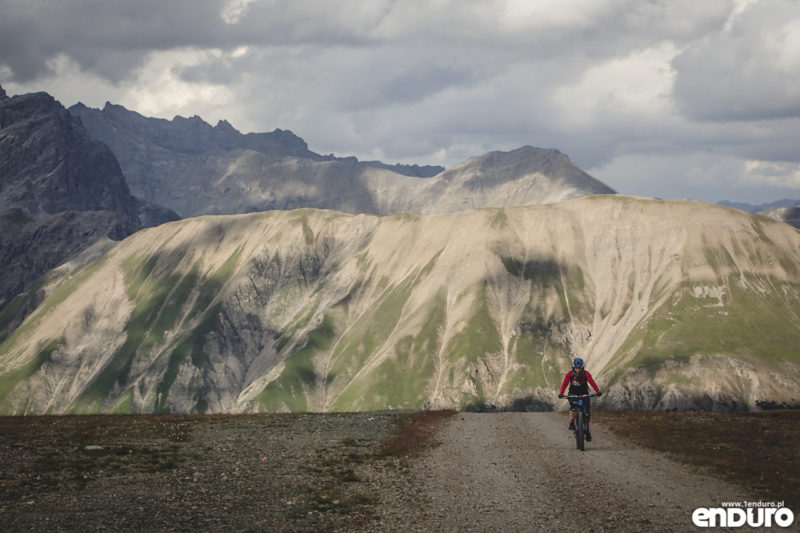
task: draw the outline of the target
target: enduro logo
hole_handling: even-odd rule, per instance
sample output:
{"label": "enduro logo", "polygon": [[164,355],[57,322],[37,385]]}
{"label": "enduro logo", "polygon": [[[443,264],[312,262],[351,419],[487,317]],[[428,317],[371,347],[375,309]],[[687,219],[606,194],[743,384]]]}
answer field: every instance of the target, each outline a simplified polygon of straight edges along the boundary
{"label": "enduro logo", "polygon": [[780,527],[791,527],[794,523],[794,513],[789,509],[785,507],[783,502],[723,502],[719,508],[696,508],[692,514],[692,520],[695,526],[702,527],[740,527],[744,526],[757,527],[770,527],[774,525]]}

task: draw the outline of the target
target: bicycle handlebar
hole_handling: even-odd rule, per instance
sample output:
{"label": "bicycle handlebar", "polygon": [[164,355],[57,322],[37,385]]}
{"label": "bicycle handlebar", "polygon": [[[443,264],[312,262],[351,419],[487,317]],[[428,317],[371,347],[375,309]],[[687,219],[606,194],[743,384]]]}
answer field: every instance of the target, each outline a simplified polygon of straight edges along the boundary
{"label": "bicycle handlebar", "polygon": [[575,398],[573,399],[581,398],[585,398],[597,396],[599,395],[596,393],[591,393],[593,394],[577,395],[565,395],[564,398],[565,399]]}

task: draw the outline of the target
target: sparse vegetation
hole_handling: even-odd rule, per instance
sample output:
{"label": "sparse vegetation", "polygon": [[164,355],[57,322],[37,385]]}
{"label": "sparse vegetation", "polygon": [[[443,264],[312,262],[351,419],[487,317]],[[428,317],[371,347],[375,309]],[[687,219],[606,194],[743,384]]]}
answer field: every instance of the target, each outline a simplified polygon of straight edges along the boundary
{"label": "sparse vegetation", "polygon": [[746,360],[758,361],[762,364],[774,364],[780,361],[800,361],[800,328],[793,322],[800,311],[800,299],[788,298],[782,302],[763,298],[757,290],[746,290],[743,286],[761,283],[781,288],[777,294],[800,295],[800,286],[768,279],[762,280],[731,274],[724,285],[726,291],[722,300],[695,294],[693,284],[687,284],[645,321],[635,328],[618,352],[618,357],[633,353],[626,366],[647,368],[653,373],[669,360],[686,361],[695,354],[726,354]]}
{"label": "sparse vegetation", "polygon": [[412,275],[401,282],[386,290],[372,312],[363,315],[339,340],[331,355],[330,372],[340,379],[345,378],[348,383],[331,406],[331,410],[346,411],[361,408],[359,401],[364,387],[372,387],[374,376],[370,376],[368,384],[362,381],[349,381],[388,339],[403,314],[404,307],[410,295],[416,280]]}
{"label": "sparse vegetation", "polygon": [[[206,530],[359,531],[381,530],[384,508],[393,506],[391,513],[418,513],[419,490],[409,472],[411,465],[437,444],[437,428],[458,414],[454,411],[324,414],[60,416],[0,417],[0,507],[7,530],[53,531],[66,528],[132,530],[202,529]],[[727,478],[743,485],[754,499],[783,501],[796,512],[800,490],[800,410],[739,414],[593,411],[594,423],[610,429],[625,440],[659,450],[706,473]],[[487,499],[501,496],[487,492]],[[595,453],[608,453],[600,446]]]}
{"label": "sparse vegetation", "polygon": [[288,409],[292,411],[304,411],[308,409],[306,396],[307,390],[315,385],[318,376],[313,363],[314,357],[325,351],[330,349],[333,337],[332,321],[327,316],[318,328],[310,333],[306,346],[291,355],[284,360],[284,368],[279,377],[268,384],[258,397],[260,407],[266,410],[277,411]]}
{"label": "sparse vegetation", "polygon": [[741,484],[767,500],[786,501],[787,506],[796,510],[800,507],[800,410],[778,410],[748,413],[733,413],[629,411],[619,412],[592,410],[593,422],[608,428],[616,434],[637,444],[667,453],[678,460],[703,471]]}
{"label": "sparse vegetation", "polygon": [[[19,412],[28,402],[21,391],[42,381],[44,374],[33,359],[38,341],[65,330],[59,366],[47,379],[60,382],[57,398],[36,398],[31,410],[80,413],[134,410],[195,412],[218,406],[214,388],[241,385],[238,409],[297,410],[328,408],[339,411],[423,407],[434,395],[457,406],[523,396],[559,384],[562,360],[579,350],[622,345],[605,369],[613,385],[635,373],[656,378],[658,393],[691,394],[702,386],[690,371],[713,355],[762,375],[800,361],[800,281],[791,239],[779,226],[732,212],[724,219],[725,239],[717,239],[714,220],[683,221],[648,212],[654,208],[683,210],[683,204],[608,197],[566,202],[557,208],[539,206],[452,217],[453,225],[481,219],[475,230],[455,231],[450,218],[394,217],[372,220],[360,243],[348,242],[349,215],[307,209],[281,214],[212,218],[155,228],[119,245],[114,253],[50,287],[50,296],[0,348],[5,413]],[[627,230],[593,241],[598,249],[589,254],[560,241],[582,243],[587,231],[599,231],[586,204],[600,201],[615,212],[615,219],[634,217],[643,225],[656,218],[665,240],[632,239]],[[240,360],[232,376],[208,360],[207,351]],[[98,272],[113,303],[102,302],[100,293],[80,290]],[[393,232],[413,247],[415,258],[393,249]],[[737,403],[750,402],[754,391],[735,382]],[[537,228],[517,234],[514,229],[522,216]],[[242,240],[244,227],[254,228],[264,241]],[[0,329],[21,307],[17,300],[0,319]],[[21,357],[34,361],[33,373],[20,372]],[[625,263],[633,245],[640,257],[635,266]],[[64,317],[44,316],[63,301]],[[132,309],[123,325],[109,322]],[[551,215],[558,231],[544,230]],[[403,255],[401,271],[390,264]],[[120,260],[125,287],[118,285]],[[251,363],[261,375],[253,376],[247,368]]]}
{"label": "sparse vegetation", "polygon": [[78,526],[85,530],[161,530],[193,528],[208,530],[316,531],[364,529],[375,519],[376,511],[403,488],[404,461],[433,443],[435,428],[453,412],[399,413],[384,412],[358,414],[168,415],[0,417],[0,508],[6,529],[51,531]]}
{"label": "sparse vegetation", "polygon": [[439,426],[447,419],[457,414],[456,410],[441,410],[437,411],[419,411],[404,415],[400,419],[396,429],[384,443],[383,453],[393,456],[409,456],[418,453],[434,443],[434,435]]}

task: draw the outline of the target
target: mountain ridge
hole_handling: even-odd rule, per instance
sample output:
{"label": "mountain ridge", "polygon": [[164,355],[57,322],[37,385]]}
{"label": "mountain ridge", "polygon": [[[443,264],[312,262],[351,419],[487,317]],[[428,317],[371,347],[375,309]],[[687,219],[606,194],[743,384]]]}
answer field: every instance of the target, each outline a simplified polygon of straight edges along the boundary
{"label": "mountain ridge", "polygon": [[[380,214],[449,212],[462,209],[556,201],[579,195],[616,192],[579,169],[567,157],[549,166],[529,155],[532,147],[523,147],[530,157],[519,157],[519,151],[490,153],[467,161],[453,168],[361,162],[353,157],[322,156],[311,151],[303,140],[290,132],[276,130],[270,134],[241,134],[225,121],[213,128],[199,118],[151,119],[108,103],[102,111],[77,104],[69,109],[83,121],[94,137],[108,144],[119,160],[135,194],[153,201],[158,198],[184,217],[208,214],[226,214],[306,207],[356,213]],[[560,180],[566,180],[569,193],[555,190],[564,185]],[[185,148],[186,139],[193,139],[191,151]],[[460,179],[453,179],[460,168]]]}
{"label": "mountain ridge", "polygon": [[[552,408],[555,391],[573,355],[583,356],[607,393],[600,404],[614,408],[730,410],[796,404],[800,386],[800,234],[788,226],[734,209],[687,201],[667,201],[619,195],[577,167],[558,150],[527,147],[478,155],[433,176],[402,175],[390,166],[312,153],[303,139],[287,131],[242,135],[224,120],[212,127],[200,118],[150,119],[109,103],[103,111],[73,105],[72,115],[45,93],[9,98],[0,86],[0,140],[11,147],[26,146],[16,140],[45,137],[54,116],[59,137],[86,147],[68,154],[96,155],[102,164],[66,163],[53,141],[7,160],[10,176],[30,174],[46,181],[42,202],[27,186],[4,186],[3,237],[6,249],[29,262],[28,244],[41,241],[50,253],[42,273],[69,258],[0,312],[0,413],[332,411],[497,406]],[[158,217],[161,210],[130,195],[130,191],[168,200],[194,217],[139,231],[115,244],[108,237],[123,238],[148,216]],[[26,120],[30,130],[13,131],[23,102],[46,104],[52,112]],[[108,139],[114,149],[87,138],[99,112],[108,131],[119,125],[124,134]],[[95,188],[98,194],[85,194],[70,212],[67,193]],[[98,168],[109,173],[111,180],[93,179]],[[18,172],[26,164],[36,172]]]}
{"label": "mountain ridge", "polygon": [[744,202],[721,201],[716,204],[735,208],[742,210],[755,213],[759,213],[774,208],[781,208],[794,207],[800,205],[800,199],[781,199],[776,201],[759,204],[752,204]]}
{"label": "mountain ridge", "polygon": [[759,214],[774,220],[786,223],[796,228],[800,229],[800,204],[788,207],[773,207],[759,212]]}
{"label": "mountain ridge", "polygon": [[193,218],[139,231],[83,270],[65,274],[42,305],[0,348],[0,407],[5,413],[333,411],[481,406],[550,405],[572,356],[582,355],[604,389],[606,407],[739,409],[756,408],[759,402],[796,403],[800,375],[800,234],[788,226],[736,210],[695,203],[598,194],[553,204],[463,211],[449,214],[373,216],[310,209]]}

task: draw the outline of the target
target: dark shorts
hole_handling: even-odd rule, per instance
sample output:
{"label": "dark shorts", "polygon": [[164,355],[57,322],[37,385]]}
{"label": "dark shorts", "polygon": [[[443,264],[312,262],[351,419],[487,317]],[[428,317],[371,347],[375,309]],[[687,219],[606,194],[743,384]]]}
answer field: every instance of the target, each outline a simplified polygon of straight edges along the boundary
{"label": "dark shorts", "polygon": [[[569,398],[570,410],[572,411],[576,411],[578,406],[578,398]],[[591,398],[587,397],[588,398],[583,398],[584,405],[586,409],[585,408],[588,417],[590,410]]]}

